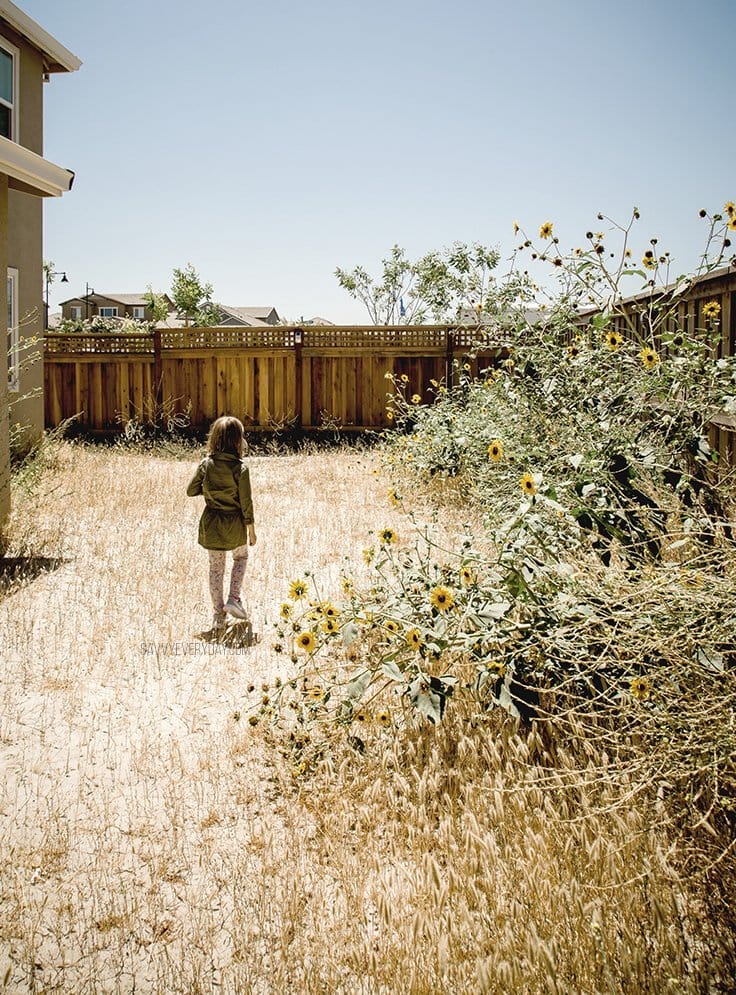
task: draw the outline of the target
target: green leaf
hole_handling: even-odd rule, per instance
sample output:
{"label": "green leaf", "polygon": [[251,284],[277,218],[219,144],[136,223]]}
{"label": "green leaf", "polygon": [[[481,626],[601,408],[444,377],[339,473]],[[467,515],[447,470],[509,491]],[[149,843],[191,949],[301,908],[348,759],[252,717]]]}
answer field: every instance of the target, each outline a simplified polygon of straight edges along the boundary
{"label": "green leaf", "polygon": [[392,660],[384,660],[382,663],[382,672],[388,677],[399,682],[404,682],[405,680],[404,676],[396,663]]}

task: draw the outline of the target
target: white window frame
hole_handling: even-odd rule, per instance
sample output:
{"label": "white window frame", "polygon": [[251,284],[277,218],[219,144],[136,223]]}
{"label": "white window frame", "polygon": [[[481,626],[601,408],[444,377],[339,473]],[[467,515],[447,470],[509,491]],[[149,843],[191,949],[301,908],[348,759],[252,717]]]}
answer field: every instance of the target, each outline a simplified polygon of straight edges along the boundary
{"label": "white window frame", "polygon": [[77,321],[82,320],[82,315],[83,309],[82,305],[70,305],[70,320]]}
{"label": "white window frame", "polygon": [[132,306],[132,317],[137,320],[145,320],[145,306]]}
{"label": "white window frame", "polygon": [[98,315],[101,317],[110,318],[119,316],[117,306],[100,306],[98,309]]}
{"label": "white window frame", "polygon": [[19,273],[18,268],[8,267],[7,272],[7,363],[8,371],[8,391],[15,393],[19,392],[20,346],[18,307],[18,295]]}
{"label": "white window frame", "polygon": [[19,122],[20,118],[19,109],[19,74],[20,50],[5,38],[0,35],[0,46],[7,54],[11,56],[13,67],[13,103],[8,103],[0,97],[0,103],[10,109],[11,115],[11,132],[9,139],[17,143],[19,142]]}

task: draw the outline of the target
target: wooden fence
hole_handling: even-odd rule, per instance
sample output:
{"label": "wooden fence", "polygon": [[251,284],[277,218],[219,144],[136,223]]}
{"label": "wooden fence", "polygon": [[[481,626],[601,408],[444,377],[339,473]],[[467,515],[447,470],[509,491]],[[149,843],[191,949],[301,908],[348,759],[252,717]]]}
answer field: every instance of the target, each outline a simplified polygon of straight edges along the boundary
{"label": "wooden fence", "polygon": [[452,382],[457,362],[468,363],[472,375],[506,355],[503,346],[487,342],[477,351],[478,330],[461,326],[275,326],[267,328],[185,328],[157,330],[149,334],[72,334],[48,333],[44,341],[45,419],[49,428],[76,414],[87,430],[108,430],[120,427],[133,418],[144,420],[156,409],[189,411],[192,427],[203,428],[221,414],[236,414],[251,431],[290,425],[309,430],[332,424],[343,430],[379,429],[387,426],[386,401],[394,386],[385,378],[388,372],[404,383],[407,399],[418,393],[425,402],[432,399],[430,380]]}
{"label": "wooden fence", "polygon": [[[669,348],[663,338],[681,333],[688,337],[695,337],[696,330],[701,331],[712,327],[718,331],[714,338],[714,358],[736,355],[736,267],[727,265],[695,280],[683,293],[678,294],[675,284],[664,291],[657,289],[647,290],[631,296],[618,304],[611,320],[610,330],[628,338],[633,327],[645,342],[650,340],[652,322],[661,318],[655,337],[656,348],[664,356],[677,351]],[[710,420],[710,444],[731,466],[736,466],[736,418],[726,413],[715,413]],[[714,302],[718,305],[719,311],[715,319],[707,317],[704,306]],[[579,324],[585,326],[599,310],[593,309],[580,314]]]}

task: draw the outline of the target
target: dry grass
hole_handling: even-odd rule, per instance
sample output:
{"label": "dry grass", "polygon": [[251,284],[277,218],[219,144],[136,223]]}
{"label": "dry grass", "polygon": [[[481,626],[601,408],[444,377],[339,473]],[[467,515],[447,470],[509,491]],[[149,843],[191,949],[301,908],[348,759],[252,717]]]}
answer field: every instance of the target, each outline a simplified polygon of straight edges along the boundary
{"label": "dry grass", "polygon": [[683,993],[729,991],[729,944],[709,919],[707,895],[678,876],[669,838],[653,834],[645,801],[619,804],[627,785],[568,776],[577,761],[558,754],[559,787],[538,784],[536,761],[545,751],[538,738],[518,735],[495,714],[482,722],[457,708],[439,729],[370,730],[364,756],[347,749],[306,779],[295,776],[260,727],[252,730],[244,719],[252,698],[246,689],[289,676],[290,661],[271,652],[271,625],[292,579],[311,569],[336,590],[345,555],[358,571],[369,529],[406,527],[369,455],[342,453],[254,458],[251,465],[259,535],[245,581],[258,644],[221,646],[198,637],[210,620],[205,555],[194,542],[200,503],[183,497],[192,464],[64,446],[35,503],[17,503],[11,527],[18,551],[65,560],[58,569],[12,587],[0,604],[0,643],[3,671],[0,705],[0,977],[10,992],[322,993],[445,992]]}

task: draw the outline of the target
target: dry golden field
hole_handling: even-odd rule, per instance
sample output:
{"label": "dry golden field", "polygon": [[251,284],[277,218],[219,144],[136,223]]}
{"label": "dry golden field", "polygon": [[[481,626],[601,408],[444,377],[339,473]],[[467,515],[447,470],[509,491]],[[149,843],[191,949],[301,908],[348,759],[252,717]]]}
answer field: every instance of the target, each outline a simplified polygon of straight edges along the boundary
{"label": "dry golden field", "polygon": [[278,679],[292,676],[289,656],[273,654],[272,625],[292,579],[314,570],[329,595],[346,556],[357,574],[370,529],[407,527],[402,513],[390,505],[376,457],[354,451],[251,458],[258,535],[243,589],[259,642],[225,645],[201,637],[210,620],[205,554],[195,543],[201,502],[183,495],[195,462],[61,444],[32,501],[17,498],[11,522],[12,554],[60,559],[30,581],[7,582],[0,601],[0,765],[0,986],[7,992],[249,993],[371,995],[382,993],[694,993],[730,991],[730,948],[709,915],[708,896],[695,880],[683,878],[673,841],[654,829],[648,805],[612,778],[568,778],[562,751],[557,783],[533,761],[546,750],[538,735],[517,729],[495,712],[481,720],[457,707],[437,730],[429,726],[399,736],[378,728],[367,731],[364,755],[344,747],[311,774],[301,776],[274,745],[265,722],[251,728],[247,716]]}

